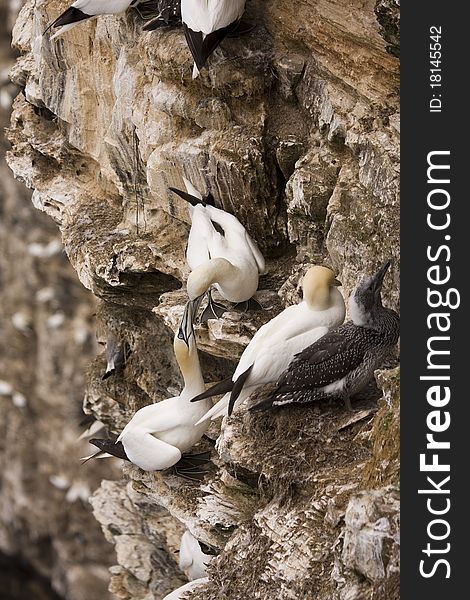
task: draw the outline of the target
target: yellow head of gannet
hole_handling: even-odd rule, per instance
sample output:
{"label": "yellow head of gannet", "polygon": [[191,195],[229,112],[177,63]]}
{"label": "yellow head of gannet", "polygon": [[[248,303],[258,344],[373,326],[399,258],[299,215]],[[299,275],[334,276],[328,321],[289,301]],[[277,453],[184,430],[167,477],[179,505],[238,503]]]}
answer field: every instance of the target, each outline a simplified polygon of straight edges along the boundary
{"label": "yellow head of gannet", "polygon": [[328,309],[332,304],[332,296],[334,287],[343,285],[336,278],[334,272],[329,268],[321,266],[313,266],[308,270],[303,279],[302,288],[303,286],[303,297],[310,309],[320,311]]}
{"label": "yellow head of gannet", "polygon": [[303,280],[303,301],[296,305],[290,306],[260,328],[244,351],[232,377],[217,384],[192,400],[197,401],[220,394],[226,394],[200,421],[232,413],[234,407],[242,403],[260,386],[275,382],[288,366],[296,354],[327,333],[329,329],[342,323],[345,315],[345,305],[342,295],[337,287],[341,285],[331,270],[325,267],[316,266],[309,269]]}

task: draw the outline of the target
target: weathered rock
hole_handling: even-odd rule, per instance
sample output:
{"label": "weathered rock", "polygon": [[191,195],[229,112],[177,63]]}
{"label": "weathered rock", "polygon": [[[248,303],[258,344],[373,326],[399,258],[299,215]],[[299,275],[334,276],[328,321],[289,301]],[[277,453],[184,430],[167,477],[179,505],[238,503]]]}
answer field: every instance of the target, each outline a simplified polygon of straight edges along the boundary
{"label": "weathered rock", "polygon": [[[70,600],[103,600],[108,598],[109,568],[115,561],[113,549],[104,541],[88,503],[88,497],[103,477],[111,478],[119,473],[111,464],[99,463],[81,467],[79,458],[89,451],[88,443],[76,441],[81,432],[80,422],[83,418],[81,404],[85,387],[85,369],[96,351],[93,318],[95,307],[94,297],[81,286],[65,255],[57,229],[50,219],[33,208],[30,192],[14,180],[2,158],[7,146],[2,130],[7,126],[13,89],[7,82],[6,74],[15,59],[11,51],[6,10],[9,3],[12,14],[19,4],[11,1],[0,6],[0,226],[0,550],[2,578],[0,596],[7,598],[66,598]],[[38,130],[37,155],[53,147],[59,148],[56,127]],[[16,572],[19,580],[10,588],[5,578]],[[29,126],[31,131],[35,123],[33,116]],[[65,153],[58,150],[57,159]]]}
{"label": "weathered rock", "polygon": [[[90,367],[85,407],[117,434],[136,409],[176,393],[182,384],[172,351],[172,337],[185,302],[184,283],[188,273],[184,255],[189,223],[187,206],[167,188],[182,187],[184,175],[204,194],[212,193],[218,205],[237,215],[266,254],[269,271],[260,281],[259,299],[268,310],[243,316],[229,311],[221,320],[196,327],[206,381],[227,377],[256,329],[284,307],[298,301],[300,278],[311,263],[329,264],[339,273],[345,295],[384,259],[393,258],[393,268],[385,283],[384,303],[398,308],[399,241],[398,176],[399,147],[398,60],[390,52],[395,43],[393,3],[304,0],[299,2],[251,0],[247,4],[247,16],[257,27],[244,37],[226,39],[197,80],[191,80],[192,60],[180,27],[143,33],[141,17],[134,11],[81,24],[55,42],[41,35],[46,23],[66,6],[61,0],[26,2],[15,29],[14,40],[22,55],[12,72],[23,91],[16,101],[9,135],[13,146],[7,161],[17,176],[34,189],[34,205],[54,217],[62,233],[65,249],[84,286],[101,299],[98,314],[99,328],[129,342],[132,352],[122,375],[102,382],[103,356]],[[252,417],[244,410],[209,431],[209,439],[218,439],[204,485],[189,484],[168,473],[146,473],[126,464],[124,472],[127,483],[104,484],[94,499],[96,515],[118,550],[119,566],[112,569],[112,590],[120,598],[156,599],[183,580],[166,553],[176,520],[221,554],[210,567],[210,582],[187,598],[253,598],[358,600],[369,592],[377,600],[394,598],[397,541],[395,534],[398,455],[396,440],[388,437],[387,420],[397,423],[398,404],[377,406],[369,400],[352,416],[334,403]],[[379,377],[379,386],[390,396],[394,374]],[[366,498],[371,508],[354,517],[360,498]],[[124,520],[119,534],[108,529],[113,520]],[[387,512],[388,529],[380,527]],[[213,447],[206,439],[199,449]]]}

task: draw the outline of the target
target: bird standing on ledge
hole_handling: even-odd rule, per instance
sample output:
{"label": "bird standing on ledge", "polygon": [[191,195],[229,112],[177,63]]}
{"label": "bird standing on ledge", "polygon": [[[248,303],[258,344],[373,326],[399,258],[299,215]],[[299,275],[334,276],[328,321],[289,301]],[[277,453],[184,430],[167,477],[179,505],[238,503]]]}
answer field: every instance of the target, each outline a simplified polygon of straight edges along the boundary
{"label": "bird standing on ledge", "polygon": [[206,65],[208,59],[225,37],[237,27],[245,10],[245,0],[181,0],[181,7],[182,19],[186,40],[194,60],[193,79],[197,78],[200,72]]}
{"label": "bird standing on ledge", "polygon": [[335,327],[343,322],[345,314],[345,307],[343,298],[337,287],[341,285],[330,268],[315,266],[308,270],[303,280],[303,301],[298,304],[287,308],[259,329],[243,353],[233,376],[217,384],[192,400],[194,402],[223,393],[226,395],[204,416],[203,420],[216,418],[225,414],[231,414],[235,406],[240,404],[245,400],[260,386],[275,382],[287,367],[297,353],[328,332],[331,327]]}
{"label": "bird standing on ledge", "polygon": [[399,315],[394,311],[382,306],[381,291],[385,275],[391,264],[388,260],[373,276],[362,281],[350,296],[349,303],[349,311],[352,320],[332,330],[296,356],[278,382],[278,388],[266,399],[249,410],[258,411],[291,403],[304,403],[331,398],[342,398],[347,408],[351,410],[351,396],[363,390],[374,376],[374,371],[380,367],[398,342],[399,336]]}
{"label": "bird standing on ledge", "polygon": [[[192,323],[193,303],[187,302],[181,323],[174,337],[174,349],[177,361],[184,379],[184,387],[180,395],[142,408],[137,412],[123,430],[114,445],[107,440],[91,440],[90,442],[105,452],[130,461],[145,471],[165,470],[179,462],[185,452],[198,443],[208,428],[208,424],[195,424],[211,406],[211,401],[207,400],[205,406],[199,407],[190,403],[190,399],[205,389],[204,382],[200,367],[197,348]],[[182,459],[191,465],[191,454]],[[193,455],[197,458],[203,455]]]}
{"label": "bird standing on ledge", "polygon": [[59,28],[50,39],[52,40],[72,28],[80,22],[97,16],[109,14],[119,14],[124,12],[132,5],[138,4],[139,0],[76,0],[71,6],[49,25],[44,33],[46,33],[52,28]]}
{"label": "bird standing on ledge", "polygon": [[256,244],[236,217],[214,206],[214,199],[210,196],[204,200],[199,192],[188,180],[184,179],[187,193],[170,187],[169,189],[187,201],[192,224],[189,236],[186,257],[191,271],[187,283],[189,300],[195,300],[207,292],[209,296],[209,303],[201,318],[202,323],[210,318],[218,318],[228,309],[212,300],[210,289],[212,284],[226,300],[244,306],[245,310],[251,308],[262,308],[252,297],[257,291],[260,274],[265,273],[265,261]]}

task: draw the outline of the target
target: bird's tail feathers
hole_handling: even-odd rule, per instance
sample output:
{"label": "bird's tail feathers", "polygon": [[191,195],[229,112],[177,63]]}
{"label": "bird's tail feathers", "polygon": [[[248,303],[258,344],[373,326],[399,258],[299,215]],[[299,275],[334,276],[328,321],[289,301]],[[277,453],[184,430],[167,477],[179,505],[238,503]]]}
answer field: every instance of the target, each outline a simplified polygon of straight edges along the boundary
{"label": "bird's tail feathers", "polygon": [[232,391],[234,384],[231,377],[228,377],[209,388],[204,392],[198,395],[191,399],[191,402],[195,402],[215,396],[228,393]]}
{"label": "bird's tail feathers", "polygon": [[207,450],[207,452],[192,454],[184,454],[180,460],[171,469],[176,475],[191,481],[202,481],[207,473],[210,462],[211,452]]}

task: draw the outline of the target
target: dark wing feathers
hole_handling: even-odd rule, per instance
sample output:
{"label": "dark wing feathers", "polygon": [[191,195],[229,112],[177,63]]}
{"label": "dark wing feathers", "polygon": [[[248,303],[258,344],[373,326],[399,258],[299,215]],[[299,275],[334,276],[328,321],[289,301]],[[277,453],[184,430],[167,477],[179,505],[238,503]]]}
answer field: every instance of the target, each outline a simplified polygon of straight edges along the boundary
{"label": "dark wing feathers", "polygon": [[79,22],[86,19],[90,18],[90,15],[86,14],[80,10],[74,7],[70,7],[55,20],[51,23],[50,27],[57,27]]}
{"label": "dark wing feathers", "polygon": [[233,411],[234,405],[240,394],[243,388],[246,381],[252,370],[254,365],[252,364],[249,368],[238,377],[234,384],[232,389],[228,407],[228,414],[230,417]]}
{"label": "dark wing feathers", "polygon": [[234,386],[234,382],[232,381],[231,377],[229,377],[209,388],[204,392],[198,395],[191,399],[191,402],[195,402],[218,395],[224,394],[232,390]]}
{"label": "dark wing feathers", "polygon": [[187,42],[195,63],[200,72],[205,66],[209,57],[215,50],[229,33],[233,31],[238,24],[238,21],[237,21],[223,28],[217,30],[209,34],[204,39],[202,32],[196,32],[192,30],[183,22],[183,26]]}
{"label": "dark wing feathers", "polygon": [[356,336],[347,334],[352,332],[351,328],[342,327],[329,332],[296,356],[278,382],[278,391],[291,390],[302,388],[319,388],[333,383],[341,379],[362,363],[365,347]]}
{"label": "dark wing feathers", "polygon": [[200,71],[204,66],[207,59],[206,57],[205,60],[202,53],[203,49],[203,36],[202,32],[195,32],[188,27],[184,22],[183,27],[187,43],[197,67]]}

